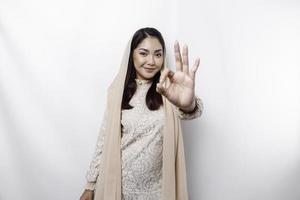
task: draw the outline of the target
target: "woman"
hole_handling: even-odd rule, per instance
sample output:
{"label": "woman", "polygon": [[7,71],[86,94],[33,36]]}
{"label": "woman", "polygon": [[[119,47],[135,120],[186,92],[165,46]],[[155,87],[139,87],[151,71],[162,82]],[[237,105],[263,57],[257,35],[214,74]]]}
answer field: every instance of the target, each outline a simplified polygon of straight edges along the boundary
{"label": "woman", "polygon": [[80,200],[159,200],[188,199],[186,180],[184,155],[180,119],[192,119],[198,117],[202,114],[203,106],[201,99],[195,96],[195,74],[201,61],[197,59],[192,69],[189,71],[188,60],[188,50],[186,45],[181,56],[179,43],[175,42],[176,73],[165,67],[165,44],[161,34],[157,29],[147,27],[138,30],[133,36],[124,54],[119,72],[108,90],[107,105],[94,156],[86,176],[88,182]]}

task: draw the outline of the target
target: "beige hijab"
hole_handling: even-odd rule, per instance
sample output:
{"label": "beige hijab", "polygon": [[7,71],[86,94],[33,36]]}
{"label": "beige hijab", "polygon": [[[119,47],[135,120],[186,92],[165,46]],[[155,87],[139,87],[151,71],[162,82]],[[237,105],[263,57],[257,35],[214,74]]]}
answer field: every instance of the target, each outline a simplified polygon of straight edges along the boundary
{"label": "beige hijab", "polygon": [[[121,162],[122,164],[120,145],[121,147],[121,105],[125,79],[127,70],[129,57],[131,40],[127,44],[120,67],[119,72],[110,86],[107,93],[107,108],[108,112],[107,121],[107,126],[105,136],[103,153],[99,175],[97,181],[94,200],[121,200]],[[173,111],[173,105],[163,96],[163,103],[165,114],[165,124],[163,132],[163,156],[162,179],[162,193],[161,200],[188,200],[184,151],[181,127],[180,121]]]}

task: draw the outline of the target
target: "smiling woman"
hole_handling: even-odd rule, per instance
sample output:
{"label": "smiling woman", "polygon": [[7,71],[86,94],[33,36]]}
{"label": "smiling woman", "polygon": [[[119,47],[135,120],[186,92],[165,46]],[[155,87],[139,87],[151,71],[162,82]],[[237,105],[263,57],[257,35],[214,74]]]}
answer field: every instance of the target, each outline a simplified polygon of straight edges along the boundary
{"label": "smiling woman", "polygon": [[153,28],[142,28],[134,34],[124,55],[128,59],[123,60],[118,74],[108,90],[107,106],[93,159],[86,176],[88,182],[80,200],[135,200],[139,199],[156,200],[162,199],[166,200],[177,199],[184,200],[188,199],[185,168],[185,163],[180,119],[193,119],[202,115],[203,105],[201,99],[194,94],[195,83],[195,74],[199,65],[198,59],[190,71],[188,65],[188,54],[187,47],[183,48],[183,55],[181,56],[179,44],[175,43],[176,72],[171,72],[165,65],[165,44],[161,33]]}

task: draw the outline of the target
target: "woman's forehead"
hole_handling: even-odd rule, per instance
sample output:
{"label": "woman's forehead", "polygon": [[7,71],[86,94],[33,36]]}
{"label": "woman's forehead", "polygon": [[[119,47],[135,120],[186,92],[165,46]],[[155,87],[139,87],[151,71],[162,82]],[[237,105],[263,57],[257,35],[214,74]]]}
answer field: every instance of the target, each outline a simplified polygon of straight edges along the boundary
{"label": "woman's forehead", "polygon": [[152,50],[156,51],[158,50],[162,50],[162,46],[158,39],[154,37],[148,37],[146,38],[140,42],[138,46],[137,45],[137,49],[141,49]]}

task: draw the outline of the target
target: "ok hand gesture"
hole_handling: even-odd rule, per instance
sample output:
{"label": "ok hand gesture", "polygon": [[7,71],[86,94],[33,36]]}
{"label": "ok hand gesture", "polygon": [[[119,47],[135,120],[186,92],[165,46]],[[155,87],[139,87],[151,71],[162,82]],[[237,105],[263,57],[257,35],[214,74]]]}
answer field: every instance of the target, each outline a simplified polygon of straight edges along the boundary
{"label": "ok hand gesture", "polygon": [[[172,72],[170,69],[166,68],[163,71],[160,78],[160,82],[157,85],[156,89],[160,94],[165,96],[171,103],[183,110],[188,112],[193,110],[195,106],[195,75],[200,63],[200,58],[196,59],[193,68],[189,71],[188,48],[186,45],[183,48],[183,52],[181,56],[179,43],[176,41],[174,46],[176,65],[176,73]],[[170,84],[165,88],[164,83],[168,77],[169,81],[170,79]]]}

